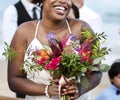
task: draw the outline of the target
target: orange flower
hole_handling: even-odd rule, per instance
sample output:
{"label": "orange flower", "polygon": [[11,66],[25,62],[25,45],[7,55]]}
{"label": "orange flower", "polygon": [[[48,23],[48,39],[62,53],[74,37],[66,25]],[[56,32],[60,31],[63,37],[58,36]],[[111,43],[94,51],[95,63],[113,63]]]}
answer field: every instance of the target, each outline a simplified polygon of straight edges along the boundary
{"label": "orange flower", "polygon": [[42,50],[41,48],[40,53],[40,55],[43,59],[43,57],[47,59],[51,58],[50,57],[49,55],[50,53],[45,50]]}
{"label": "orange flower", "polygon": [[44,57],[46,59],[50,59],[50,52],[42,49],[38,50],[37,49],[34,53],[34,56],[37,56],[37,58],[43,58]]}

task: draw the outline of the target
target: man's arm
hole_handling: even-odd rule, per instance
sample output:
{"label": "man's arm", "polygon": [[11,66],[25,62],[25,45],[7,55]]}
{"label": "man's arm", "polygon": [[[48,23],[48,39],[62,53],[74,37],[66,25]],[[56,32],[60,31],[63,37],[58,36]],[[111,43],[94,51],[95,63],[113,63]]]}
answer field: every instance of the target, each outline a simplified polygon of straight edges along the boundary
{"label": "man's arm", "polygon": [[9,45],[10,43],[17,28],[17,13],[16,8],[12,5],[8,7],[5,11],[3,17],[3,28],[2,29],[3,41],[8,43]]}

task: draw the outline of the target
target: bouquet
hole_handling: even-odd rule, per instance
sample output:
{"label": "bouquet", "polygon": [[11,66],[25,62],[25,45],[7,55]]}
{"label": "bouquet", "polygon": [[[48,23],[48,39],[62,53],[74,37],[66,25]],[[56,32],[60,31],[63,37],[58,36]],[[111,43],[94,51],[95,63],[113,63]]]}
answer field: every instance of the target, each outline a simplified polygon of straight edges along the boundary
{"label": "bouquet", "polygon": [[[100,71],[104,72],[108,71],[109,67],[108,65],[104,64],[102,64],[102,60],[106,59],[105,58],[105,55],[108,55],[110,50],[106,47],[103,47],[100,45],[104,43],[106,39],[106,36],[103,31],[103,33],[97,33],[93,36],[89,30],[87,30],[81,33],[81,40],[77,39],[77,37],[73,35],[75,34],[70,34],[70,35],[69,39],[65,38],[61,41],[58,39],[56,39],[53,32],[50,32],[46,37],[49,43],[49,46],[44,45],[43,48],[44,49],[37,49],[32,51],[30,50],[27,51],[30,56],[30,58],[25,61],[24,60],[23,66],[25,65],[29,66],[31,70],[40,70],[44,69],[49,70],[52,76],[62,77],[62,79],[66,79],[64,81],[66,82],[70,80],[71,79],[75,79],[77,84],[79,83],[85,87],[86,87],[89,85],[88,78],[90,74],[94,71]],[[8,49],[8,44],[7,46],[7,51],[5,48],[5,52],[2,54],[4,55],[11,59],[15,56],[12,55],[11,57],[11,52],[9,52],[10,50],[14,53],[12,54],[16,54],[14,50],[9,48]],[[65,96],[61,99],[66,100],[65,97]],[[61,87],[62,86],[62,82],[60,82]],[[23,69],[26,71],[24,68]]]}

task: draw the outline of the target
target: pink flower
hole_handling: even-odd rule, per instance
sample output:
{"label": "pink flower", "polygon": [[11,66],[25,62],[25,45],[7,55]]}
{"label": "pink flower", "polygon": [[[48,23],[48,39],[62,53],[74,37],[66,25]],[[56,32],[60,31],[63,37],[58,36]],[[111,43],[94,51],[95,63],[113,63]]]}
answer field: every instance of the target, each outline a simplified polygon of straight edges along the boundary
{"label": "pink flower", "polygon": [[47,69],[54,70],[58,70],[59,67],[58,67],[60,63],[61,59],[61,56],[60,56],[56,58],[52,58],[51,61],[47,64],[46,65],[46,69],[49,70]]}
{"label": "pink flower", "polygon": [[35,63],[39,64],[40,65],[44,64],[47,59],[44,57],[40,59],[34,58]]}
{"label": "pink flower", "polygon": [[47,59],[44,57],[42,58],[40,58],[42,59],[38,61],[39,66],[40,65],[44,64]]}

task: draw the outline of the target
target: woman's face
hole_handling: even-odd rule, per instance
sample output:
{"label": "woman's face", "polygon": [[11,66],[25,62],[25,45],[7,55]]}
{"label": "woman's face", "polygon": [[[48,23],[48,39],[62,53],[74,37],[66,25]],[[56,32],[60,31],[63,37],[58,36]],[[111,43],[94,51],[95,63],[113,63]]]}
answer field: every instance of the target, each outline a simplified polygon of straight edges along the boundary
{"label": "woman's face", "polygon": [[43,17],[42,18],[57,19],[61,20],[65,18],[68,14],[70,10],[72,4],[71,0],[44,0],[43,5],[43,13],[42,11]]}

